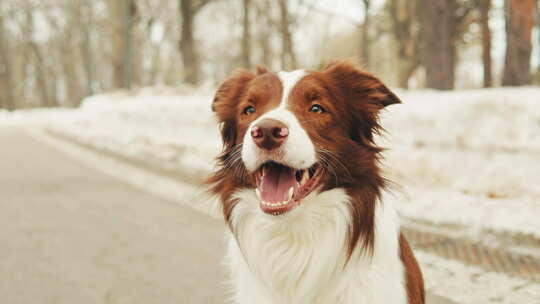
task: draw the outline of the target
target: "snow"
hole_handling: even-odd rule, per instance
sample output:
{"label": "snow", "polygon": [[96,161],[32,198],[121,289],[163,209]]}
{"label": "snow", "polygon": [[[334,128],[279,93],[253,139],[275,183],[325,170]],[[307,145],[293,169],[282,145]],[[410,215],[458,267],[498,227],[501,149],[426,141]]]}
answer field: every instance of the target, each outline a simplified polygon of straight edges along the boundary
{"label": "snow", "polygon": [[[440,224],[459,224],[475,232],[482,229],[529,234],[540,237],[540,110],[540,88],[522,87],[441,92],[425,90],[415,91],[397,91],[404,104],[390,106],[382,115],[382,122],[388,132],[378,142],[389,149],[385,153],[385,172],[398,185],[396,193],[384,199],[399,200],[400,211],[405,217]],[[124,92],[94,96],[86,99],[80,109],[68,110],[29,110],[12,113],[0,112],[0,124],[35,124],[103,149],[148,160],[157,161],[166,166],[176,167],[200,179],[213,168],[213,159],[221,150],[218,129],[210,108],[213,95],[212,91],[202,91],[147,88],[131,95]]]}
{"label": "snow", "polygon": [[500,89],[458,91],[445,93],[430,91],[400,92],[405,104],[389,108],[383,115],[382,123],[390,134],[380,141],[392,150],[387,151],[385,165],[388,175],[402,186],[403,195],[389,198],[405,201],[400,211],[405,216],[439,224],[449,223],[463,225],[474,231],[485,229],[516,232],[540,236],[540,223],[537,219],[540,214],[540,98],[539,88],[524,88],[514,89],[504,88]]}
{"label": "snow", "polygon": [[492,303],[519,304],[522,303],[537,303],[540,298],[540,284],[535,283],[512,277],[499,273],[491,272],[475,266],[466,265],[456,261],[444,259],[427,253],[420,250],[415,250],[415,254],[419,261],[424,277],[428,278],[425,282],[426,291],[449,299],[461,304]]}

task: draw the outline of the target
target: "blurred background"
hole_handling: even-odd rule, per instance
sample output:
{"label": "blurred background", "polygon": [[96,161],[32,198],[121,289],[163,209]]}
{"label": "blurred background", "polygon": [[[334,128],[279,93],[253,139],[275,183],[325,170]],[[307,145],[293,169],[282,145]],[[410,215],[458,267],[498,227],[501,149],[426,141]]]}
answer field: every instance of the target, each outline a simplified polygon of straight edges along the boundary
{"label": "blurred background", "polygon": [[404,88],[426,88],[443,89],[528,85],[540,83],[540,57],[537,1],[471,0],[426,1],[418,0],[338,0],[334,1],[300,0],[285,1],[241,0],[131,0],[69,0],[3,0],[0,4],[0,80],[0,108],[11,109],[47,106],[78,106],[84,96],[116,89],[162,85],[175,86],[182,84],[215,86],[235,69],[260,64],[275,70],[301,68],[316,68],[335,58],[358,57],[368,69],[393,86]]}
{"label": "blurred background", "polygon": [[210,107],[215,89],[233,70],[264,65],[272,70],[317,69],[334,59],[355,58],[387,84],[404,102],[384,110],[380,118],[387,132],[376,140],[385,147],[384,172],[396,184],[383,201],[394,202],[402,217],[402,229],[413,246],[424,273],[429,303],[540,303],[540,1],[528,0],[73,0],[0,0],[0,249],[0,295],[3,303],[228,303],[227,275],[221,264],[224,254],[224,225],[216,201],[204,194],[203,180],[211,173],[222,143]]}

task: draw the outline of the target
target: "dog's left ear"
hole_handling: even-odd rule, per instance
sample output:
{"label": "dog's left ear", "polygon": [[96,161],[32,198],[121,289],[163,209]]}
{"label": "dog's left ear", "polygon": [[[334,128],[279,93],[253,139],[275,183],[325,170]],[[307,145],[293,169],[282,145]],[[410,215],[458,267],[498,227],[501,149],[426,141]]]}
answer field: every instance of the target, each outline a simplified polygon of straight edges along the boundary
{"label": "dog's left ear", "polygon": [[340,88],[346,100],[362,104],[369,103],[380,108],[382,108],[392,104],[401,103],[401,100],[392,92],[376,77],[362,70],[356,62],[352,60],[342,60],[330,63],[325,67],[324,72],[335,80],[335,84]]}
{"label": "dog's left ear", "polygon": [[356,62],[349,60],[344,60],[331,63],[324,69],[323,73],[327,74],[332,82],[339,90],[341,99],[348,104],[351,114],[351,139],[374,151],[379,151],[374,142],[373,133],[377,133],[382,129],[378,121],[378,115],[381,109],[392,104],[401,103],[400,99],[392,92],[376,77],[362,70]]}

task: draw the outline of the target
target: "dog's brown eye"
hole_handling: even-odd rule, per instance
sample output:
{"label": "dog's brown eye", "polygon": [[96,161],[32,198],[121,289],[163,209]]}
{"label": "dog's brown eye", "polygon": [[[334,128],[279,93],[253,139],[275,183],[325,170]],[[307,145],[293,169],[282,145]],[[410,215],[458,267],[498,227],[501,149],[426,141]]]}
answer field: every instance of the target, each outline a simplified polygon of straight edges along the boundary
{"label": "dog's brown eye", "polygon": [[317,113],[321,114],[322,113],[326,112],[322,106],[318,104],[315,104],[311,106],[310,111],[310,112]]}
{"label": "dog's brown eye", "polygon": [[244,114],[248,115],[252,114],[256,112],[255,108],[253,106],[249,106],[245,108],[243,112]]}

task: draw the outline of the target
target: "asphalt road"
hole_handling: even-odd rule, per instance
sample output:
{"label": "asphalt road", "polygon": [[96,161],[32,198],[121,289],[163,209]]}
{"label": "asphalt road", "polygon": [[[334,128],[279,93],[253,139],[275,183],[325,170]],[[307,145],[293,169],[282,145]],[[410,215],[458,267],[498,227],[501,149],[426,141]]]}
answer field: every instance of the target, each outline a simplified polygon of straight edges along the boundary
{"label": "asphalt road", "polygon": [[[115,303],[161,303],[224,303],[227,296],[226,276],[220,263],[224,253],[224,226],[222,222],[177,203],[160,198],[110,177],[67,156],[27,134],[23,129],[0,127],[0,303],[12,304]],[[450,303],[443,299],[430,296],[428,303]]]}
{"label": "asphalt road", "polygon": [[0,127],[0,302],[8,304],[55,303],[164,303],[223,303],[226,295],[225,278],[220,262],[224,249],[223,224],[219,221],[180,205],[150,195],[83,165],[18,130]]}

